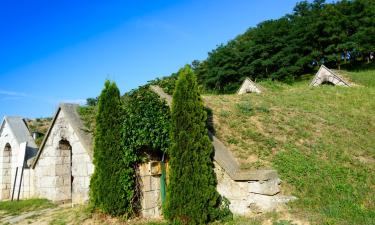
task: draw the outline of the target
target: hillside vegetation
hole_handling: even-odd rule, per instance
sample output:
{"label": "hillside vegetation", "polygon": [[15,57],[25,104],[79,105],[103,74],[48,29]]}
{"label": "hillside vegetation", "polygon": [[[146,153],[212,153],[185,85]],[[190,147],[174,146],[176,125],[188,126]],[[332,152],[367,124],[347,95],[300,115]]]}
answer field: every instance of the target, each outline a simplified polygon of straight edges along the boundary
{"label": "hillside vegetation", "polygon": [[367,63],[374,61],[375,45],[375,2],[371,0],[344,0],[326,4],[324,0],[316,0],[312,2],[304,1],[297,3],[292,13],[286,15],[278,19],[265,21],[249,29],[224,45],[220,45],[209,53],[207,59],[200,62],[195,60],[192,64],[200,82],[206,91],[220,93],[231,93],[236,90],[244,78],[248,76],[255,81],[270,79],[291,83],[302,75],[313,71],[317,65],[324,64],[330,68],[336,68],[340,69],[343,65],[352,67],[358,64]]}
{"label": "hillside vegetation", "polygon": [[350,88],[331,86],[324,86],[312,88],[308,86],[310,79],[298,82],[291,85],[275,82],[260,82],[265,90],[262,94],[250,94],[241,96],[233,95],[208,95],[204,97],[206,103],[213,111],[213,118],[216,135],[232,150],[244,169],[257,168],[273,168],[277,169],[283,181],[284,191],[296,196],[300,199],[290,204],[295,213],[316,223],[323,224],[375,224],[375,69],[361,72],[341,72],[345,76],[358,85]]}

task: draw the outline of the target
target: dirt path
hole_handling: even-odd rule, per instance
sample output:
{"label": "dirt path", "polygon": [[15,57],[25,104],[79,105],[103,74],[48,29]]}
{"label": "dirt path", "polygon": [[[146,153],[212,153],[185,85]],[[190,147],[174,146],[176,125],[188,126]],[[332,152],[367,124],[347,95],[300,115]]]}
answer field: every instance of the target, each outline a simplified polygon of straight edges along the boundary
{"label": "dirt path", "polygon": [[62,205],[54,208],[50,208],[41,210],[32,211],[18,215],[8,215],[0,219],[1,224],[8,224],[27,225],[31,224],[46,225],[50,223],[54,218],[55,216],[63,211],[69,210],[70,209],[69,205]]}

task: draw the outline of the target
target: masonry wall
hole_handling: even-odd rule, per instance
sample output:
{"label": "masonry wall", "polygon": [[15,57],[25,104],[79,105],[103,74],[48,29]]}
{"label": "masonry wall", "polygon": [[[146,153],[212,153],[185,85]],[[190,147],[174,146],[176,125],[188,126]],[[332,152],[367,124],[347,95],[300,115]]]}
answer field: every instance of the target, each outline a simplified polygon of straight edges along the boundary
{"label": "masonry wall", "polygon": [[[63,111],[60,111],[58,116],[43,149],[34,171],[35,196],[49,199],[53,201],[60,202],[62,201],[67,202],[71,201],[80,204],[85,203],[89,198],[89,190],[90,178],[93,173],[94,169],[91,159],[87,152],[82,145],[73,129],[65,118]],[[63,141],[70,145],[70,150],[60,144]]]}
{"label": "masonry wall", "polygon": [[[11,197],[15,180],[17,156],[19,155],[20,147],[13,135],[10,128],[7,123],[6,123],[0,137],[0,193],[0,200],[9,200]],[[31,177],[32,173],[31,169],[25,168],[23,175],[23,179],[21,185],[20,199],[32,198],[33,194],[33,186]],[[19,168],[14,193],[14,198],[17,198],[20,180],[21,174],[21,167]],[[9,144],[11,149],[6,150],[6,145]]]}
{"label": "masonry wall", "polygon": [[140,180],[141,194],[141,207],[142,205],[141,213],[143,217],[148,218],[156,218],[161,216],[162,212],[161,194],[160,189],[161,185],[160,180],[161,182],[161,174],[160,161],[153,164],[151,162],[147,162],[139,165],[138,170]]}
{"label": "masonry wall", "polygon": [[215,171],[217,178],[217,189],[220,195],[224,196],[231,202],[229,207],[232,213],[239,215],[248,215],[254,213],[267,212],[275,210],[279,207],[284,203],[294,199],[294,197],[281,195],[279,187],[280,182],[279,178],[275,178],[267,180],[239,181],[235,181],[226,173],[224,169],[219,166],[215,161],[214,163],[215,167]]}

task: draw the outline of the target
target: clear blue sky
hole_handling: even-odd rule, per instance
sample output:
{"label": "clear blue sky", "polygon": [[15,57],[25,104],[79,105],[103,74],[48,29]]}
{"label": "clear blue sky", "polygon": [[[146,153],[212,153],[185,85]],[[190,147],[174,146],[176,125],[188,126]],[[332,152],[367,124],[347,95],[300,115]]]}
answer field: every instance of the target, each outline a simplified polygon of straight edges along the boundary
{"label": "clear blue sky", "polygon": [[39,0],[0,0],[0,116],[9,115],[18,115],[29,118],[52,116],[59,102],[73,102],[84,103],[85,98],[98,96],[106,78],[116,81],[122,94],[157,77],[168,75],[195,59],[201,60],[207,58],[207,53],[221,43],[225,43],[247,29],[267,19],[275,19],[291,12],[297,0],[189,0],[143,0],[131,1],[67,0],[61,1]]}

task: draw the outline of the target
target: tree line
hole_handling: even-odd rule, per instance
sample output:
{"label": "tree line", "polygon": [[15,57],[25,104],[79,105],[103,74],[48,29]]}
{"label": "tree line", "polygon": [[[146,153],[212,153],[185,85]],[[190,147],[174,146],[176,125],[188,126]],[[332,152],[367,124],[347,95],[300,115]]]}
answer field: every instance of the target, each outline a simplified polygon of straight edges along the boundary
{"label": "tree line", "polygon": [[234,92],[246,76],[254,80],[272,79],[287,82],[292,82],[305,74],[310,73],[322,64],[332,68],[340,69],[343,65],[350,66],[373,62],[375,55],[375,2],[371,0],[345,0],[334,3],[327,3],[323,0],[316,0],[310,3],[306,1],[297,3],[292,13],[286,15],[279,19],[265,21],[252,28],[225,44],[221,44],[215,49],[208,53],[208,58],[203,61],[193,61],[192,66],[198,78],[199,83],[203,85],[204,89],[209,92],[226,93]]}

